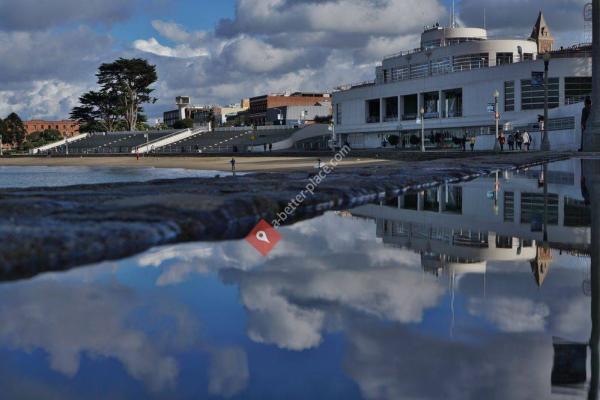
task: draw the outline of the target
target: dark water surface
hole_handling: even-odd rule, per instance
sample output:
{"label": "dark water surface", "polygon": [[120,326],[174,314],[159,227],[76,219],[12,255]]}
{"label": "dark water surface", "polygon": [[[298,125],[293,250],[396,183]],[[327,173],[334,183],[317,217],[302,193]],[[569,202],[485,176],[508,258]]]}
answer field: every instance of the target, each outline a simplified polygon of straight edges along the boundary
{"label": "dark water surface", "polygon": [[223,172],[199,170],[143,167],[138,168],[122,167],[74,167],[62,166],[58,167],[42,166],[0,166],[0,188],[50,187],[89,184],[124,182],[140,182],[158,179],[167,179],[199,177],[213,177],[217,175],[225,176],[229,174]]}
{"label": "dark water surface", "polygon": [[593,179],[585,179],[588,168],[578,159],[532,169],[439,188],[342,213],[332,213],[279,230],[284,239],[268,257],[261,257],[246,241],[179,245],[154,249],[138,257],[57,274],[47,274],[22,282],[0,284],[0,397],[40,399],[204,399],[567,399],[595,397],[593,346],[588,346],[593,328],[592,299],[597,302],[598,275],[591,268],[592,217],[589,192]]}

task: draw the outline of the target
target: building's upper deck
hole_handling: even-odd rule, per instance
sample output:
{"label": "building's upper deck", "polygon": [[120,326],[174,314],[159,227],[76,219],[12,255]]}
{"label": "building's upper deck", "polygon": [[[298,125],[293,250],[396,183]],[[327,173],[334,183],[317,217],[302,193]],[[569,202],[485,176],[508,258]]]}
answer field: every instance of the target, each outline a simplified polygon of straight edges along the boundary
{"label": "building's upper deck", "polygon": [[421,78],[428,76],[475,69],[537,59],[538,47],[536,42],[528,39],[489,39],[486,29],[454,27],[446,28],[436,26],[432,28],[426,28],[421,37],[421,45],[418,49],[389,56],[384,58],[382,64],[376,71],[376,83],[384,83]]}

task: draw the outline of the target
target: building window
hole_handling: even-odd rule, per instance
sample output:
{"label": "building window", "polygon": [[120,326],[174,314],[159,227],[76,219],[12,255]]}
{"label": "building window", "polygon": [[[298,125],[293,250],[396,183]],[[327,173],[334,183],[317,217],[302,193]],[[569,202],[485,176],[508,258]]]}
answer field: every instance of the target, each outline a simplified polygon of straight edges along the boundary
{"label": "building window", "polygon": [[452,90],[444,91],[444,96],[445,100],[443,101],[441,113],[443,118],[453,118],[462,116],[462,104],[463,102],[462,89],[454,89]]}
{"label": "building window", "polygon": [[388,122],[398,121],[398,97],[390,97],[384,99],[384,122]]}
{"label": "building window", "polygon": [[[540,193],[522,193],[521,204],[521,223],[530,223],[534,221],[542,222],[544,214],[544,195]],[[548,194],[548,223],[551,225],[558,225],[558,194]]]}
{"label": "building window", "polygon": [[513,238],[509,236],[503,236],[499,235],[497,236],[496,237],[496,248],[501,249],[512,249],[513,247]]}
{"label": "building window", "polygon": [[585,204],[584,200],[579,200],[567,197],[565,197],[564,212],[564,225],[568,227],[587,227],[591,225],[591,207]]}
{"label": "building window", "polygon": [[504,108],[505,112],[514,111],[515,109],[515,82],[513,81],[508,81],[504,83]]}
{"label": "building window", "polygon": [[586,96],[591,96],[592,92],[592,77],[565,77],[565,104],[567,105],[582,102],[585,100]]}
{"label": "building window", "polygon": [[450,59],[448,58],[442,58],[444,59],[439,59],[432,62],[431,67],[431,71],[432,75],[436,75],[445,74],[451,72],[451,66]]}
{"label": "building window", "polygon": [[394,81],[400,81],[409,79],[410,74],[409,73],[410,69],[409,66],[403,66],[401,67],[396,67],[391,69],[391,80]]}
{"label": "building window", "polygon": [[[522,91],[521,100],[522,110],[527,110],[544,109],[544,85],[535,86],[531,84],[531,80],[521,80],[521,93]],[[548,82],[549,90],[548,104],[549,108],[557,108],[559,105],[559,78],[549,78]]]}
{"label": "building window", "polygon": [[429,71],[429,64],[427,63],[424,63],[420,64],[415,64],[410,66],[410,77],[411,79],[422,78],[427,76]]}
{"label": "building window", "polygon": [[439,39],[435,40],[432,40],[423,42],[423,49],[429,49],[439,47],[441,47],[441,40]]}
{"label": "building window", "polygon": [[459,71],[484,68],[489,66],[489,53],[480,53],[478,54],[474,54],[454,57],[453,64],[453,68],[454,72]]}
{"label": "building window", "polygon": [[512,64],[513,62],[513,53],[506,53],[500,52],[496,54],[496,65],[501,65]]}
{"label": "building window", "polygon": [[384,69],[383,72],[383,79],[384,83],[386,83],[390,82],[390,70],[386,69]]}
{"label": "building window", "polygon": [[513,222],[514,220],[514,192],[504,192],[504,221],[507,222]]}
{"label": "building window", "polygon": [[453,186],[448,188],[448,195],[447,197],[448,201],[446,202],[445,209],[446,212],[451,213],[461,214],[462,212],[463,199],[462,196],[463,195],[462,191],[462,187],[458,186]]}
{"label": "building window", "polygon": [[336,103],[336,123],[337,125],[341,125],[342,123],[342,105],[338,103],[337,105]]}
{"label": "building window", "polygon": [[366,101],[366,123],[380,123],[381,121],[380,99],[370,100]]}

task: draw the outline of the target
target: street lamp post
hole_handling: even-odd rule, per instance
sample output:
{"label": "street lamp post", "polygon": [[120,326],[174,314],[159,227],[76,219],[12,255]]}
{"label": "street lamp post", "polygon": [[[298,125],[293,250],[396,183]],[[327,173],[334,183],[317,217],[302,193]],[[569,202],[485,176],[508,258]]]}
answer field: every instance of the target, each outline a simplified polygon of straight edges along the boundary
{"label": "street lamp post", "polygon": [[500,94],[498,90],[495,90],[494,95],[493,93],[494,99],[494,107],[495,129],[495,138],[494,151],[498,151],[499,149],[499,112],[498,108],[499,102],[499,98]]}
{"label": "street lamp post", "polygon": [[550,144],[548,134],[549,116],[548,116],[549,89],[548,85],[549,77],[549,65],[551,56],[549,52],[543,54],[544,64],[544,116],[542,137],[541,150],[544,151],[550,151]]}
{"label": "street lamp post", "polygon": [[424,123],[425,115],[425,110],[423,107],[420,109],[421,129],[421,152],[425,152],[425,121]]}

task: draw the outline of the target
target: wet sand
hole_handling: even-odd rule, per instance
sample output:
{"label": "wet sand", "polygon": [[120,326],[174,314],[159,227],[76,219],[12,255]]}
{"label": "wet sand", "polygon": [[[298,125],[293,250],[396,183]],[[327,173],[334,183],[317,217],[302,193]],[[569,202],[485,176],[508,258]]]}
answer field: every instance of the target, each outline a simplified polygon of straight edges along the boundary
{"label": "wet sand", "polygon": [[[66,158],[62,157],[47,158],[43,157],[17,157],[13,158],[0,158],[0,166],[91,166],[114,167],[145,167],[168,168],[178,168],[204,170],[225,171],[231,171],[230,157],[142,157],[138,160],[134,157],[83,157],[79,158],[73,157]],[[236,157],[236,170],[240,172],[277,171],[310,170],[316,166],[318,157]],[[348,158],[340,163],[339,167],[345,167],[367,165],[386,162],[387,161],[365,158]],[[323,163],[328,162],[330,158],[321,158]]]}

